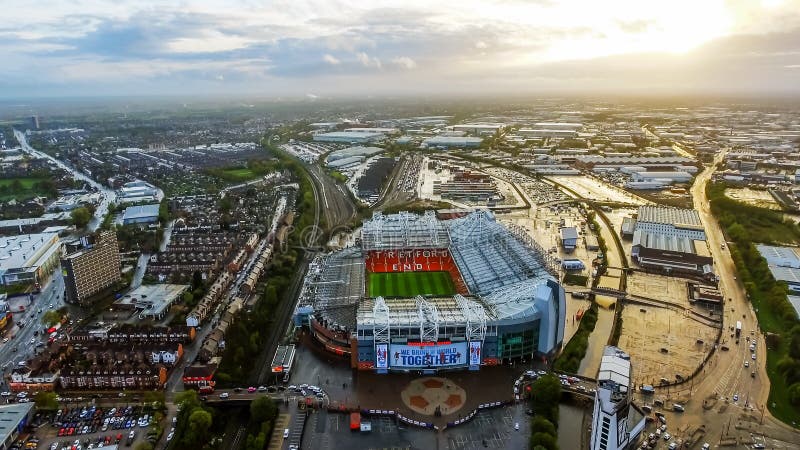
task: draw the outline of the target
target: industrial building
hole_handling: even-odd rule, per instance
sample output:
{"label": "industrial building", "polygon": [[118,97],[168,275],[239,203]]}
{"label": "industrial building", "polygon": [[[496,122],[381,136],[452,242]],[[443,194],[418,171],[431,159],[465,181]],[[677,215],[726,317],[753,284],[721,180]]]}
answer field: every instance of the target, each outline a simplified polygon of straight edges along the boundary
{"label": "industrial building", "polygon": [[158,222],[159,216],[159,203],[151,204],[127,207],[123,213],[122,222],[124,225],[135,224],[149,224]]}
{"label": "industrial building", "polygon": [[62,270],[66,289],[65,301],[75,303],[84,303],[93,296],[114,286],[121,278],[120,266],[121,262],[116,234],[112,231],[104,231],[95,236],[93,244],[89,244],[84,248],[67,255],[61,259]]}
{"label": "industrial building", "polygon": [[[713,259],[707,244],[705,232],[698,214],[695,210],[656,206],[641,206],[634,224],[631,258],[643,268],[658,269],[667,273],[686,273],[713,278]],[[623,236],[626,228],[630,228],[631,222],[623,222]]]}
{"label": "industrial building", "polygon": [[126,183],[116,192],[117,201],[121,203],[134,203],[146,201],[159,201],[160,192],[158,188],[144,181],[139,180]]}
{"label": "industrial building", "polygon": [[574,251],[577,245],[578,237],[578,232],[576,227],[561,227],[560,230],[560,240],[562,248],[568,253]]}
{"label": "industrial building", "polygon": [[689,173],[684,171],[675,171],[667,172],[663,171],[653,172],[635,172],[631,174],[631,177],[634,182],[660,182],[665,184],[680,183],[686,183],[692,180],[693,176]]}
{"label": "industrial building", "polygon": [[597,377],[597,389],[595,393],[590,444],[590,450],[620,450],[628,448],[635,441],[645,428],[645,414],[632,403],[632,396],[634,388],[632,384],[632,367],[630,356],[619,348],[607,345],[604,349]]}
{"label": "industrial building", "polygon": [[0,285],[9,285],[19,283],[38,283],[47,278],[57,266],[60,257],[61,245],[58,233],[40,233],[0,237]]}
{"label": "industrial building", "polygon": [[800,249],[793,247],[779,247],[759,244],[755,246],[761,255],[767,262],[769,269],[775,280],[787,283],[789,290],[796,293],[800,292]]}
{"label": "industrial building", "polygon": [[321,133],[313,135],[313,140],[319,142],[347,143],[348,144],[364,144],[377,141],[383,139],[386,135],[384,133],[372,131],[368,132],[354,131],[340,131],[338,132]]}
{"label": "industrial building", "polygon": [[479,137],[444,136],[434,136],[423,141],[423,145],[427,147],[441,147],[445,148],[452,147],[464,148],[471,147],[479,147],[483,141],[483,139]]}
{"label": "industrial building", "polygon": [[[479,370],[481,366],[554,355],[562,347],[566,309],[564,291],[554,277],[557,263],[521,230],[507,228],[496,221],[492,213],[481,210],[453,220],[441,221],[430,210],[422,216],[408,213],[385,215],[377,213],[363,224],[359,246],[317,257],[309,269],[295,314],[295,323],[309,326],[312,335],[330,352],[350,357],[351,366],[361,370],[433,373],[443,370]],[[409,272],[445,272],[453,282],[455,294],[401,297],[367,296],[366,282],[374,274],[391,276]]]}

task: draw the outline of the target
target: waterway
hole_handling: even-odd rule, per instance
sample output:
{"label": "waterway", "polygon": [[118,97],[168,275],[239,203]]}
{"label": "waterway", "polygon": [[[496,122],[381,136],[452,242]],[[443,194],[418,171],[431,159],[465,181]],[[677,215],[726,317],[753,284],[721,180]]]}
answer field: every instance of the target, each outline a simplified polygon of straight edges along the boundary
{"label": "waterway", "polygon": [[595,378],[601,361],[604,348],[607,344],[613,326],[614,318],[614,310],[598,307],[598,319],[594,329],[588,340],[588,347],[585,355],[579,367],[578,374],[584,376]]}
{"label": "waterway", "polygon": [[[579,449],[584,448],[581,441],[586,429],[584,425],[587,427],[591,425],[590,418],[591,414],[591,410],[569,404],[561,403],[559,406],[559,418],[558,445],[560,449]],[[588,418],[584,424],[584,417]]]}

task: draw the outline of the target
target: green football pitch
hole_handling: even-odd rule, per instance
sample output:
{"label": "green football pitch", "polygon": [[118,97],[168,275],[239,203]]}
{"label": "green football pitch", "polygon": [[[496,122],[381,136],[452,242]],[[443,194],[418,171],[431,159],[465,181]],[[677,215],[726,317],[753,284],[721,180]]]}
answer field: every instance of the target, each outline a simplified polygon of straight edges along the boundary
{"label": "green football pitch", "polygon": [[456,292],[453,281],[449,273],[444,271],[437,272],[409,272],[375,273],[368,273],[368,297],[413,297],[417,295],[444,296],[453,296]]}

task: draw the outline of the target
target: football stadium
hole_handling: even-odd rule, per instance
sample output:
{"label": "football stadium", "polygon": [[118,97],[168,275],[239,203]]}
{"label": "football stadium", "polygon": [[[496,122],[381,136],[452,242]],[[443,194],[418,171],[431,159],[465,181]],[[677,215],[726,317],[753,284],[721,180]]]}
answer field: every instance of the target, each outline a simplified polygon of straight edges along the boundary
{"label": "football stadium", "polygon": [[555,276],[558,266],[521,228],[500,224],[490,211],[479,210],[451,220],[440,220],[432,210],[421,215],[404,212],[387,215],[378,212],[364,222],[354,246],[317,256],[309,267],[294,318],[296,326],[308,327],[312,336],[329,351],[349,358],[353,368],[383,372],[395,371],[433,373],[443,370],[478,370],[482,366],[549,357],[559,350],[563,342],[565,313],[565,295]]}

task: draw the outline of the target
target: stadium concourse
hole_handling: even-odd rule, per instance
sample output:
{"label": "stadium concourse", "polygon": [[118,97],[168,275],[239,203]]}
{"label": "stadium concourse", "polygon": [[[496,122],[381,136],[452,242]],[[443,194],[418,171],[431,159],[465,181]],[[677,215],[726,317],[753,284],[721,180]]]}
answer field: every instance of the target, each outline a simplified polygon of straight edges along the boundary
{"label": "stadium concourse", "polygon": [[551,356],[562,347],[566,307],[564,291],[554,278],[558,265],[533,241],[517,228],[509,229],[497,222],[492,212],[480,210],[452,220],[439,220],[432,210],[420,215],[404,212],[388,215],[377,213],[364,222],[355,246],[319,256],[313,261],[306,276],[294,318],[296,326],[308,327],[312,336],[331,352],[348,357],[353,368],[383,373],[394,371],[432,374],[444,370],[478,370],[483,366]]}

